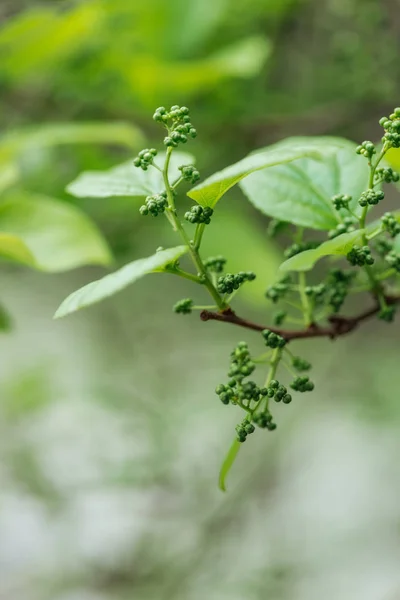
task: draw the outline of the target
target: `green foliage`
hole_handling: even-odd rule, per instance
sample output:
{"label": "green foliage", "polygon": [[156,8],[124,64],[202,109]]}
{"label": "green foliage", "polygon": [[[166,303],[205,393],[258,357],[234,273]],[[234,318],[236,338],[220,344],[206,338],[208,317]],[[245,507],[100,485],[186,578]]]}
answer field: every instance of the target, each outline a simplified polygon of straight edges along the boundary
{"label": "green foliage", "polygon": [[66,298],[57,311],[55,317],[60,318],[105,299],[122,290],[145,275],[150,273],[167,271],[180,257],[188,251],[187,246],[179,246],[179,247],[168,249],[161,249],[152,256],[134,261],[126,265],[120,269],[96,281],[90,283],[72,294]]}
{"label": "green foliage", "polygon": [[[196,183],[193,167],[185,175],[180,154],[174,149],[195,135],[188,108],[175,105],[168,110],[164,107],[156,109],[154,120],[166,129],[164,163],[157,162],[160,158],[156,149],[143,149],[134,161],[135,170],[124,164],[105,174],[84,174],[68,187],[69,191],[78,196],[96,195],[106,197],[115,195],[146,196],[145,204],[139,209],[142,214],[165,215],[185,245],[159,252],[148,258],[135,261],[71,294],[58,309],[55,317],[61,317],[108,297],[150,272],[164,271],[186,279],[206,289],[214,302],[211,307],[198,306],[191,298],[182,299],[173,306],[176,313],[188,314],[201,309],[201,318],[228,322],[261,332],[267,352],[258,357],[253,357],[246,342],[240,342],[231,354],[227,383],[217,385],[216,392],[222,404],[239,406],[246,415],[236,428],[236,438],[221,469],[220,487],[225,490],[225,478],[241,444],[255,431],[255,426],[272,431],[276,429],[268,400],[290,404],[293,399],[284,383],[275,377],[282,364],[295,376],[289,387],[301,393],[314,391],[314,384],[308,375],[295,375],[311,368],[310,362],[291,353],[287,345],[292,339],[312,337],[335,337],[350,332],[366,318],[376,314],[383,321],[390,322],[394,319],[396,303],[400,302],[400,294],[389,293],[388,282],[395,286],[395,277],[400,271],[400,253],[394,247],[399,237],[398,214],[386,213],[378,222],[366,223],[369,211],[384,198],[384,193],[379,187],[383,181],[397,182],[394,170],[378,168],[387,151],[397,144],[396,131],[400,129],[400,108],[390,116],[390,124],[384,121],[385,134],[380,148],[368,141],[359,146],[337,138],[291,138],[251,155],[196,185],[187,195],[198,203],[182,214],[177,190],[183,182]],[[263,212],[288,224],[280,229],[291,237],[291,244],[283,254],[288,258],[280,266],[281,271],[298,272],[298,277],[288,275],[266,289],[265,297],[274,303],[281,303],[301,313],[299,317],[281,309],[275,316],[276,328],[266,328],[238,317],[230,304],[243,283],[257,279],[254,271],[225,272],[227,260],[220,252],[203,259],[203,236],[207,225],[214,222],[217,202],[238,181],[251,202]],[[356,291],[370,293],[375,299],[375,308],[354,318],[337,315],[349,294]],[[330,269],[321,282],[307,281],[306,274],[323,257],[345,258],[355,270]],[[303,240],[304,227],[328,231],[326,240]],[[258,364],[269,367],[264,385],[246,379],[255,372]],[[190,257],[196,272],[181,269],[178,259],[186,252]],[[234,242],[242,253],[241,222]],[[191,234],[185,229],[185,220],[197,226]],[[280,328],[283,322],[298,325],[294,330]],[[372,242],[380,243],[377,260]]]}

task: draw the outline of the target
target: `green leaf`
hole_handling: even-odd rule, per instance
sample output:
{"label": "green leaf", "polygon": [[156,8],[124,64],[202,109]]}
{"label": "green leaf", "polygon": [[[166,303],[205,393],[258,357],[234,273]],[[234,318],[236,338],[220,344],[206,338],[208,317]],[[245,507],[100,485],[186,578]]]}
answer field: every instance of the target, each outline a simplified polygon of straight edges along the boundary
{"label": "green leaf", "polygon": [[7,333],[11,331],[13,327],[13,324],[12,319],[9,313],[4,307],[5,306],[0,305],[0,331],[4,333]]}
{"label": "green leaf", "polygon": [[154,272],[164,272],[167,265],[175,261],[181,256],[187,252],[188,248],[184,245],[160,251],[149,257],[137,260],[127,264],[120,269],[96,281],[91,282],[73,293],[65,299],[55,314],[55,318],[60,318],[111,296],[125,288],[129,285],[147,274]]}
{"label": "green leaf", "polygon": [[[125,196],[142,197],[160,192],[164,189],[164,185],[162,175],[157,169],[150,167],[146,172],[134,166],[132,161],[128,161],[107,171],[91,171],[82,173],[78,178],[68,185],[67,190],[69,193],[77,197],[84,198],[92,197],[97,198],[105,198],[119,196]],[[183,164],[192,164],[195,160],[193,156],[189,154],[181,152],[174,152],[171,157],[169,173],[171,181],[178,178],[180,174],[178,167]],[[162,153],[157,156],[155,162],[160,166],[164,165],[165,153]]]}
{"label": "green leaf", "polygon": [[35,265],[35,261],[34,257],[27,246],[25,244],[19,237],[6,233],[0,232],[0,257],[17,262],[33,266]]}
{"label": "green leaf", "polygon": [[290,258],[280,265],[280,270],[285,271],[306,271],[312,269],[315,263],[320,259],[326,256],[333,255],[346,255],[352,248],[356,244],[361,243],[362,235],[366,230],[357,230],[352,232],[343,234],[331,240],[329,240],[321,244],[318,248],[302,252]]}
{"label": "green leaf", "polygon": [[19,249],[12,258],[19,261],[44,271],[57,272],[63,271],[87,264],[95,264],[106,265],[111,262],[111,255],[106,243],[95,226],[86,215],[77,208],[69,204],[45,196],[29,194],[25,192],[15,192],[4,204],[0,205],[0,229],[1,235],[11,237],[14,241],[14,247]]}
{"label": "green leaf", "polygon": [[230,448],[224,460],[220,470],[218,484],[221,491],[226,491],[226,479],[236,458],[242,444],[236,439],[235,439]]}
{"label": "green leaf", "polygon": [[316,229],[327,230],[335,227],[338,221],[338,213],[333,209],[331,197],[342,192],[353,196],[352,205],[353,210],[359,211],[358,199],[363,191],[368,187],[368,168],[365,159],[355,153],[356,145],[344,139],[328,137],[301,137],[287,139],[271,147],[274,152],[302,147],[313,147],[319,154],[319,161],[312,157],[306,157],[254,173],[241,182],[240,187],[253,205],[265,214],[277,219],[289,221],[297,225]]}
{"label": "green leaf", "polygon": [[[265,149],[260,150],[248,156],[240,161],[213,175],[192,189],[188,195],[203,206],[209,206],[214,207],[220,198],[232,187],[246,177],[255,172],[298,160],[302,158],[311,158],[317,161],[321,160],[337,151],[338,147],[342,147],[344,142],[334,138],[330,144],[321,144],[301,142],[289,144],[280,143]],[[333,222],[336,222],[334,218],[332,213]],[[286,213],[286,221],[289,215]]]}

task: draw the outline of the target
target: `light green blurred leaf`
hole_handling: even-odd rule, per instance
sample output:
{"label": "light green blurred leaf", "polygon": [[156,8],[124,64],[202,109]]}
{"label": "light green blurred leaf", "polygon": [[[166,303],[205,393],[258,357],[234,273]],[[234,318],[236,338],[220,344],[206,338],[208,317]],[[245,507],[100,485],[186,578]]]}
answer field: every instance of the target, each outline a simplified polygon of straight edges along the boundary
{"label": "light green blurred leaf", "polygon": [[137,260],[127,264],[120,269],[96,281],[91,282],[73,293],[65,299],[55,314],[55,318],[60,318],[111,296],[125,288],[145,275],[154,272],[163,272],[167,265],[175,261],[181,256],[187,252],[188,248],[185,246],[178,246],[178,247],[162,250],[149,257]]}
{"label": "light green blurred leaf", "polygon": [[4,306],[0,305],[0,331],[4,333],[9,333],[12,329],[13,324],[12,319],[9,312],[8,311]]}
{"label": "light green blurred leaf", "polygon": [[17,182],[19,175],[19,171],[17,165],[11,162],[6,162],[2,164],[0,162],[0,193]]}
{"label": "light green blurred leaf", "polygon": [[266,214],[275,218],[289,221],[300,226],[329,230],[338,223],[338,216],[331,202],[332,196],[341,193],[351,195],[353,199],[351,205],[354,211],[361,210],[357,202],[362,192],[368,187],[368,168],[365,159],[355,153],[356,144],[340,138],[324,137],[299,137],[287,139],[273,146],[277,151],[299,147],[313,147],[323,155],[325,147],[328,152],[321,161],[310,158],[302,158],[296,161],[253,173],[241,182],[240,186],[247,197],[257,208]]}
{"label": "light green blurred leaf", "polygon": [[315,263],[320,259],[326,256],[333,255],[346,255],[352,248],[356,244],[361,243],[362,235],[366,230],[357,230],[352,232],[343,234],[331,240],[329,240],[321,244],[318,248],[302,252],[290,258],[280,265],[280,270],[285,271],[306,271],[312,269]]}
{"label": "light green blurred leaf", "polygon": [[0,257],[27,265],[35,266],[35,259],[29,248],[25,244],[18,236],[7,233],[1,231],[1,225],[0,228]]}
{"label": "light green blurred leaf", "polygon": [[[78,176],[78,178],[68,185],[67,190],[72,195],[82,198],[86,197],[103,198],[119,196],[126,196],[141,197],[160,192],[164,189],[164,185],[162,175],[157,169],[150,167],[147,171],[137,168],[133,165],[133,161],[129,161],[113,168],[107,171],[95,171],[85,172]],[[174,152],[171,157],[169,173],[171,181],[178,178],[180,174],[178,167],[183,164],[195,163],[194,157],[189,154],[181,152]],[[155,162],[161,166],[164,164],[165,153],[160,153],[156,158]]]}
{"label": "light green blurred leaf", "polygon": [[255,272],[257,277],[254,281],[241,287],[240,298],[256,306],[265,305],[265,290],[276,278],[276,274],[282,259],[281,253],[273,242],[245,210],[221,208],[213,215],[213,227],[207,228],[202,243],[202,253],[203,257],[223,254],[227,259],[226,271],[235,273],[242,270],[251,270]]}
{"label": "light green blurred leaf", "polygon": [[35,8],[18,13],[6,22],[0,30],[0,51],[1,57],[0,72],[5,73],[9,78],[18,79],[28,76],[43,77],[44,71],[55,65],[59,66],[59,61],[79,49],[84,38],[95,35],[97,26],[102,14],[96,2],[85,2],[68,11],[59,11],[51,7]]}
{"label": "light green blurred leaf", "polygon": [[[215,174],[191,190],[188,195],[202,205],[214,207],[220,198],[232,187],[246,177],[257,171],[292,162],[304,158],[310,158],[316,161],[326,159],[337,152],[344,144],[334,138],[330,143],[321,143],[318,147],[317,143],[294,143],[290,145],[278,144],[252,154],[238,162]],[[329,229],[336,221],[333,211],[322,199],[317,207],[319,212],[309,211],[307,222],[309,226],[315,226]],[[283,220],[293,219],[293,207],[287,205]]]}
{"label": "light green blurred leaf", "polygon": [[4,204],[0,205],[0,231],[2,236],[7,236],[13,240],[15,250],[13,259],[45,271],[56,272],[64,271],[87,264],[95,264],[106,265],[111,262],[111,255],[106,243],[95,226],[86,215],[77,208],[66,203],[44,196],[31,194],[24,192],[15,192]]}

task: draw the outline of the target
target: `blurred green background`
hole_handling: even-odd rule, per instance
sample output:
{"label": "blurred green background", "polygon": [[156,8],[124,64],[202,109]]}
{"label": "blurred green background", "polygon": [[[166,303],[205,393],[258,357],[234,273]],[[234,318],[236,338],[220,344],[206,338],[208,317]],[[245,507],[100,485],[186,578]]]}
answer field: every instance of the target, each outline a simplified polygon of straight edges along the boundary
{"label": "blurred green background", "polygon": [[[351,337],[335,342],[305,342],[301,352],[315,363],[316,392],[279,414],[277,434],[256,436],[243,448],[230,478],[228,495],[217,491],[218,468],[232,437],[238,414],[223,408],[212,390],[225,374],[230,348],[244,336],[255,350],[258,338],[222,325],[172,315],[172,303],[191,294],[191,285],[165,276],[149,277],[104,304],[59,322],[50,320],[61,300],[71,291],[105,272],[102,267],[86,267],[55,276],[3,263],[1,300],[14,318],[14,331],[1,337],[0,440],[0,600],[321,600],[398,600],[400,596],[400,428],[398,327],[371,323]],[[357,141],[379,137],[378,118],[400,103],[400,8],[398,0],[139,0],[54,1],[2,0],[0,7],[0,186],[8,193],[36,198],[38,193],[81,207],[103,231],[118,265],[153,252],[157,246],[171,243],[171,233],[160,222],[140,219],[133,199],[77,200],[67,195],[64,188],[81,170],[109,168],[132,157],[143,145],[159,146],[160,132],[150,119],[156,105],[189,105],[199,136],[189,150],[197,155],[202,176],[242,158],[251,150],[290,135],[338,134]],[[210,228],[205,244],[211,253],[227,253],[232,269],[255,269],[259,279],[239,301],[240,311],[268,323],[269,309],[261,294],[275,274],[282,250],[266,238],[267,220],[248,205],[236,189],[220,205],[215,218],[226,222],[223,236]]]}

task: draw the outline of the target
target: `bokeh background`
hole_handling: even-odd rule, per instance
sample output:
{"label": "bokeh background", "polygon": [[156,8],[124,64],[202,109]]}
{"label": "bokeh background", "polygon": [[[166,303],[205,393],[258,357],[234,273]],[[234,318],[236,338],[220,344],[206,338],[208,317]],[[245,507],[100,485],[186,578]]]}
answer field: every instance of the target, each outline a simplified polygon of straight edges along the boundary
{"label": "bokeh background", "polygon": [[[229,327],[171,314],[172,303],[192,293],[189,283],[152,275],[107,302],[62,321],[51,321],[52,314],[66,294],[105,272],[101,267],[80,268],[64,274],[50,275],[3,263],[1,270],[1,301],[13,315],[14,330],[0,338],[0,600],[341,600],[400,600],[400,470],[399,328],[375,322],[343,340],[304,342],[301,352],[315,364],[316,392],[278,414],[279,429],[272,435],[256,435],[242,450],[230,478],[228,494],[221,494],[216,485],[219,466],[231,441],[238,414],[223,407],[212,391],[224,376],[231,347],[242,337],[257,349],[257,338]],[[158,146],[160,132],[150,119],[156,105],[188,104],[200,137],[191,145],[203,176],[240,158],[251,150],[290,135],[338,134],[358,141],[379,136],[378,118],[400,103],[400,6],[398,0],[139,0],[50,1],[2,0],[0,6],[0,126],[4,136],[17,136],[12,158],[21,175],[12,187],[15,193],[44,194],[82,207],[104,233],[119,266],[171,242],[171,234],[160,222],[140,219],[133,199],[77,200],[67,195],[64,188],[81,170],[109,168],[129,158],[144,145]],[[255,269],[260,279],[239,301],[240,310],[268,323],[269,311],[262,291],[273,279],[282,249],[266,237],[267,219],[250,207],[236,189],[220,205],[215,218],[224,222],[223,232],[210,229],[206,242],[211,252],[227,253],[232,269]],[[56,123],[76,124],[95,120],[101,138],[101,125],[122,123],[120,139],[108,144],[82,138],[62,146],[44,126]]]}

